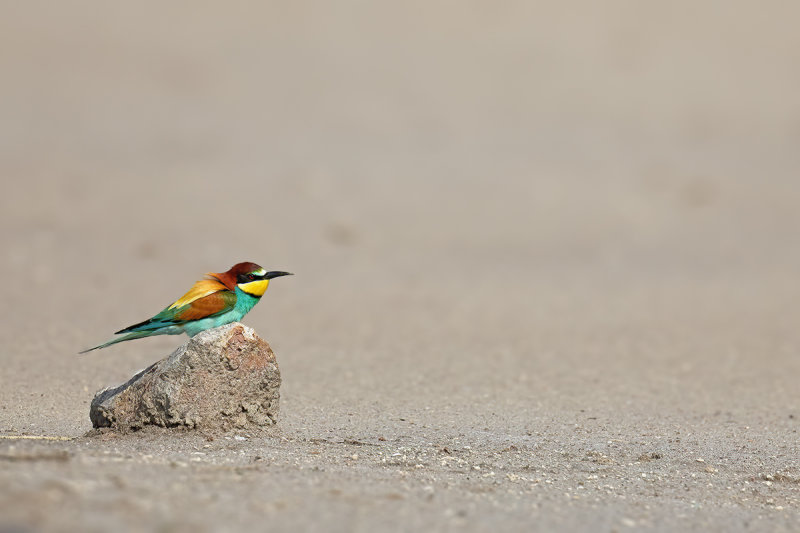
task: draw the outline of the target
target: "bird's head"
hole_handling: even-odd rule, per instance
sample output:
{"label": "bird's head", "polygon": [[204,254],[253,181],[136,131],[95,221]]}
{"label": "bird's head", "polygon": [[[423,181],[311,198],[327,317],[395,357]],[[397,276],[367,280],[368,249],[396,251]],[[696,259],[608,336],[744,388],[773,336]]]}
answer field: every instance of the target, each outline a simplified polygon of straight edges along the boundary
{"label": "bird's head", "polygon": [[250,262],[243,262],[235,265],[227,272],[220,274],[211,274],[221,281],[232,290],[235,286],[251,296],[258,297],[262,296],[267,289],[270,280],[274,278],[293,274],[280,271],[267,271],[257,264]]}

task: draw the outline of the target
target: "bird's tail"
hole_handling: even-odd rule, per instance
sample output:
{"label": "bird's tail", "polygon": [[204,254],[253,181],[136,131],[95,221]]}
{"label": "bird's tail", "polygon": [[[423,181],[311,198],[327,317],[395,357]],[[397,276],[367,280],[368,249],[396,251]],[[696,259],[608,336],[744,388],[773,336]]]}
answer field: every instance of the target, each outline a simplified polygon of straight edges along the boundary
{"label": "bird's tail", "polygon": [[160,332],[152,330],[148,331],[140,331],[132,332],[122,336],[110,340],[97,346],[79,352],[79,354],[84,354],[91,351],[104,348],[117,343],[130,340],[161,334]]}

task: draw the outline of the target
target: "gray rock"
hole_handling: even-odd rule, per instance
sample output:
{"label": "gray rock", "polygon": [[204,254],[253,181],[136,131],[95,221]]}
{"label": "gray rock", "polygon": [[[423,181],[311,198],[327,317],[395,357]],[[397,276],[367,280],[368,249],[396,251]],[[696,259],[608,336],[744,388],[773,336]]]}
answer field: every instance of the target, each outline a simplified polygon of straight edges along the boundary
{"label": "gray rock", "polygon": [[99,391],[91,402],[90,417],[94,427],[110,427],[120,430],[136,430],[148,425],[226,430],[251,426],[268,426],[276,423],[279,409],[279,390],[281,379],[275,356],[268,343],[257,335],[254,330],[239,323],[233,323],[202,332],[189,340],[169,356],[145,369],[120,386]]}

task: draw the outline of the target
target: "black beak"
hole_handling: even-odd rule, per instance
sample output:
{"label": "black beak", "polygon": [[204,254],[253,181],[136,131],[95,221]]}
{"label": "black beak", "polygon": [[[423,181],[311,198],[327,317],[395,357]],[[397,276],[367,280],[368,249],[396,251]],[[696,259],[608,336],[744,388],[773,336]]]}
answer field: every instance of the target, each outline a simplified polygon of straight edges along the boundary
{"label": "black beak", "polygon": [[292,273],[279,271],[270,271],[263,275],[262,278],[268,280],[282,276],[293,275]]}

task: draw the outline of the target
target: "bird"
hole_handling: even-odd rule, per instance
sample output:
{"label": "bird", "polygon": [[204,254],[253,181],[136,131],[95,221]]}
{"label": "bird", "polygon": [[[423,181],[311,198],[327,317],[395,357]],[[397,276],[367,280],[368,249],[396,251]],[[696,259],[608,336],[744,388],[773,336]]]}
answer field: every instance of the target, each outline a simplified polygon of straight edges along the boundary
{"label": "bird", "polygon": [[135,339],[159,335],[174,335],[184,333],[192,337],[203,331],[241,320],[258,302],[267,289],[271,279],[292,274],[288,272],[278,271],[268,271],[253,262],[242,262],[236,264],[224,273],[207,273],[205,278],[198,281],[180,298],[151,318],[120,330],[114,334],[121,336],[80,352],[82,354],[118,343]]}

